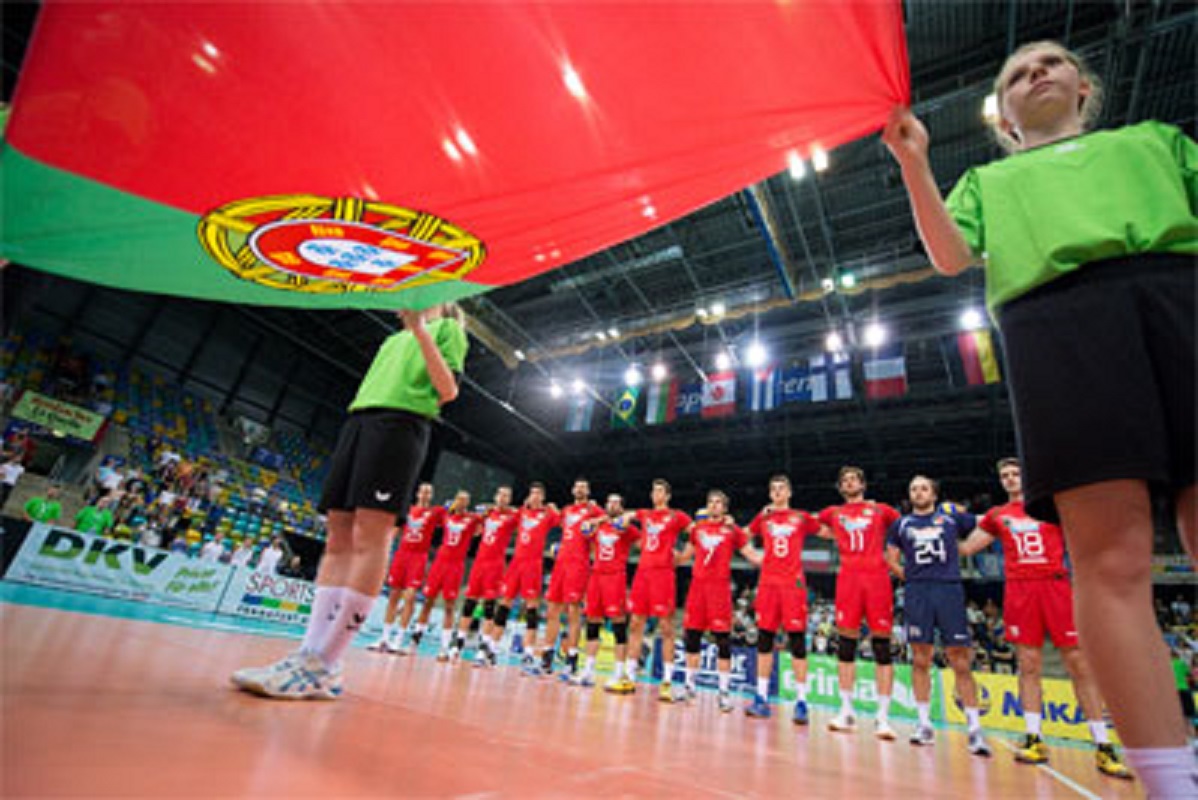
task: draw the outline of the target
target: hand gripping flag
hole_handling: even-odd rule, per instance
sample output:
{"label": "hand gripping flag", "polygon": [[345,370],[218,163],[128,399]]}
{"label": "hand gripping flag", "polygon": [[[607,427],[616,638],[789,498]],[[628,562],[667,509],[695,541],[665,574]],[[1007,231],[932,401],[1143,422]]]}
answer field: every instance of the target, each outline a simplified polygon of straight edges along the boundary
{"label": "hand gripping flag", "polygon": [[279,306],[380,308],[421,307],[519,281],[619,243],[783,170],[792,151],[802,157],[880,129],[892,107],[908,100],[906,57],[899,0],[694,5],[682,3],[152,3],[48,1],[42,9],[19,82],[0,160],[0,257],[79,280],[143,291]]}

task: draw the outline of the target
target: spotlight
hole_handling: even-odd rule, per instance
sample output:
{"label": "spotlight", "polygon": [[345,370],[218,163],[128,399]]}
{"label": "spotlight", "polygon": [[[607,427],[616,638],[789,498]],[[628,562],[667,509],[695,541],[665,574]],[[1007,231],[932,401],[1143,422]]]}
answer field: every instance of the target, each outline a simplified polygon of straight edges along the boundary
{"label": "spotlight", "polygon": [[878,322],[872,322],[864,329],[864,338],[867,345],[872,348],[878,347],[886,341],[886,331]]}
{"label": "spotlight", "polygon": [[660,381],[665,379],[668,375],[668,370],[665,364],[659,361],[652,366],[652,375],[655,381]]}
{"label": "spotlight", "polygon": [[844,344],[842,336],[837,332],[833,331],[826,336],[825,344],[825,348],[827,352],[835,353],[842,352],[844,348]]}
{"label": "spotlight", "polygon": [[630,365],[624,373],[624,378],[626,385],[635,387],[640,385],[642,381],[642,376],[639,370],[635,365]]}
{"label": "spotlight", "polygon": [[747,362],[750,367],[756,368],[763,366],[767,359],[767,353],[765,348],[759,341],[753,341],[749,346],[746,355]]}
{"label": "spotlight", "polygon": [[969,331],[978,330],[984,326],[984,319],[981,312],[975,308],[969,308],[962,313],[960,317],[960,325],[964,330]]}
{"label": "spotlight", "polygon": [[715,361],[716,369],[722,371],[729,369],[732,364],[732,360],[729,354],[726,352],[721,351],[716,356]]}

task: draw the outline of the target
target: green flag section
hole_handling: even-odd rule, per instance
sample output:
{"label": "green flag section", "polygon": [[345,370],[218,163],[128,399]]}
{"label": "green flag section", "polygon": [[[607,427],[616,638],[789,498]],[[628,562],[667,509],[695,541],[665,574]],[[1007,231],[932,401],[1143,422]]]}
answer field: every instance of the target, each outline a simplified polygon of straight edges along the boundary
{"label": "green flag section", "polygon": [[[808,657],[808,699],[810,703],[821,706],[838,707],[840,703],[837,660],[828,656],[813,655]],[[905,719],[918,719],[911,679],[911,666],[900,664],[895,666],[895,678],[890,709],[890,716]],[[855,700],[854,705],[859,715],[873,715],[877,710],[875,674],[875,663],[859,660],[856,665]],[[779,659],[780,679],[779,695],[784,700],[795,700],[795,680],[789,653],[783,653]],[[945,714],[942,689],[937,670],[933,670],[930,710],[933,720],[944,720]]]}
{"label": "green flag section", "polygon": [[635,419],[641,391],[640,387],[625,387],[616,397],[612,407],[611,428],[630,428],[635,427]]}

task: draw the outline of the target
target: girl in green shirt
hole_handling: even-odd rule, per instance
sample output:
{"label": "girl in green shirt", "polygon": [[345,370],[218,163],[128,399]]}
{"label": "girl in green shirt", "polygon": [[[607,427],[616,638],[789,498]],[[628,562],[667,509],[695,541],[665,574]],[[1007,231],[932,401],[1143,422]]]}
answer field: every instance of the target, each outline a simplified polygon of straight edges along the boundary
{"label": "girl in green shirt", "polygon": [[907,109],[895,110],[882,138],[900,165],[920,235],[937,271],[951,276],[979,263],[986,269],[987,301],[1003,335],[1019,444],[1025,467],[1028,512],[1035,518],[1061,521],[1074,562],[1077,627],[1092,668],[1132,761],[1151,796],[1188,796],[1198,792],[1198,775],[1171,683],[1168,657],[1153,615],[1151,596],[1152,521],[1149,488],[1170,493],[1176,502],[1179,530],[1192,558],[1198,551],[1198,507],[1195,488],[1196,287],[1198,147],[1176,128],[1151,121],[1112,131],[1085,132],[1099,109],[1100,83],[1076,55],[1050,41],[1019,48],[1007,61],[994,84],[1000,115],[994,126],[1011,156],[969,171],[944,203],[928,163],[928,131]]}

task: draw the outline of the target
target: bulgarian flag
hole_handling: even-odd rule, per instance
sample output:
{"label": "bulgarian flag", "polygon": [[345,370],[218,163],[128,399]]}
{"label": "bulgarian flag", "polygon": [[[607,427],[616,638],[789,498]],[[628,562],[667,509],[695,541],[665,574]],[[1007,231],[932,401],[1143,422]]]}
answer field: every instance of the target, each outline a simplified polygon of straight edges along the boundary
{"label": "bulgarian flag", "polygon": [[656,381],[650,385],[648,391],[646,409],[646,423],[652,425],[675,421],[679,385],[677,380]]}
{"label": "bulgarian flag", "polygon": [[778,3],[463,3],[87,2],[48,0],[42,8],[18,86],[0,158],[0,256],[20,264],[77,279],[140,291],[279,306],[383,308],[422,307],[526,279],[640,234],[783,170],[792,153],[804,158],[880,129],[892,107],[908,102],[909,90],[900,0]]}

